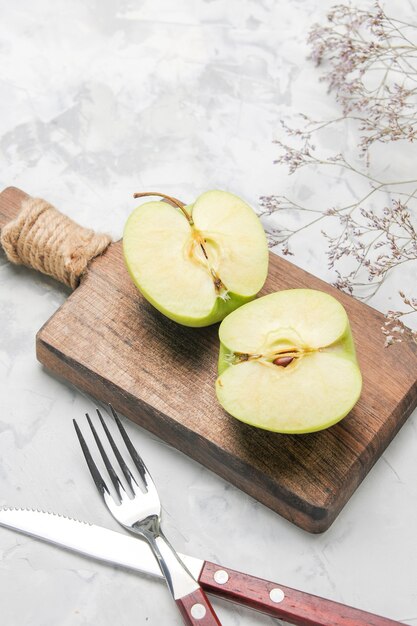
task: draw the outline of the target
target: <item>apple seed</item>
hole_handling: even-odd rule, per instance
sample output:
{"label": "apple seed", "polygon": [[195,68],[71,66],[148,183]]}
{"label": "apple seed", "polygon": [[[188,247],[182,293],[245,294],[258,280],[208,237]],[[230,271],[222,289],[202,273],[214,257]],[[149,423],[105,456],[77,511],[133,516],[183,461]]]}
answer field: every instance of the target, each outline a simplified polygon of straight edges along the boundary
{"label": "apple seed", "polygon": [[282,356],[284,357],[279,357],[274,360],[273,363],[274,364],[278,366],[287,367],[294,359],[294,357],[288,356]]}

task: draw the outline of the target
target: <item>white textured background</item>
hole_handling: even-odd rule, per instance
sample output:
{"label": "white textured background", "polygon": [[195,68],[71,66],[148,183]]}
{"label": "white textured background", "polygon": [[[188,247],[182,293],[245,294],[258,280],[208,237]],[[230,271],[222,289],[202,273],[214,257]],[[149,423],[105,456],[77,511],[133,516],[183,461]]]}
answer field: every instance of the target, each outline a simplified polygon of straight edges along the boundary
{"label": "white textured background", "polygon": [[[279,120],[299,110],[332,112],[335,108],[307,57],[306,34],[312,23],[322,18],[332,2],[265,0],[230,1],[162,0],[130,2],[112,0],[0,2],[0,186],[14,185],[51,201],[80,222],[120,237],[125,219],[134,206],[132,192],[153,187],[188,201],[204,190],[219,187],[240,194],[256,207],[260,194],[296,192],[307,198],[318,193],[314,175],[300,181],[271,165],[276,151],[271,141],[278,133]],[[157,481],[164,504],[166,532],[178,549],[320,595],[417,625],[417,427],[414,413],[329,531],[319,537],[304,533],[187,458],[137,428],[130,428]],[[52,281],[6,263],[0,255],[0,504],[43,507],[116,528],[94,492],[73,436],[71,419],[94,407],[91,400],[49,376],[36,362],[33,345],[36,331],[64,300],[67,292]],[[181,623],[162,584],[83,559],[0,528],[0,619],[3,626],[172,625]],[[308,235],[297,244],[295,262],[331,281],[319,240]],[[223,602],[215,602],[225,625],[244,626],[278,623]],[[339,182],[328,175],[319,182],[329,196],[340,193]],[[373,304],[383,309],[390,303],[390,291],[382,290]],[[401,9],[410,11],[413,3],[400,0]]]}

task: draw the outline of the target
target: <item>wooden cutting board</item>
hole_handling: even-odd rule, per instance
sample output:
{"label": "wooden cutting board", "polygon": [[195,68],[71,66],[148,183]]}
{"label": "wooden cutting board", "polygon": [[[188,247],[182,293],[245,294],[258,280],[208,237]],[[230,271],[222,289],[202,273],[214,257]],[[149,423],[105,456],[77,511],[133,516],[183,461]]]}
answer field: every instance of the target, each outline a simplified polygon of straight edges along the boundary
{"label": "wooden cutting board", "polygon": [[[327,529],[417,404],[417,346],[403,343],[385,349],[381,328],[384,316],[366,305],[344,294],[278,256],[271,254],[269,277],[261,294],[283,289],[305,287],[323,290],[333,295],[345,306],[350,319],[363,375],[363,393],[357,405],[343,421],[327,430],[312,434],[293,436],[269,433],[241,423],[229,416],[218,404],[214,390],[218,351],[218,325],[201,329],[182,327],[164,317],[147,303],[131,282],[124,264],[121,241],[110,245],[104,255],[93,260],[81,284],[37,334],[36,346],[38,359],[50,370],[103,402],[109,402],[120,412],[221,476],[292,522],[310,532],[321,532]],[[14,188],[8,188],[0,194],[0,228],[16,215],[26,194]]]}

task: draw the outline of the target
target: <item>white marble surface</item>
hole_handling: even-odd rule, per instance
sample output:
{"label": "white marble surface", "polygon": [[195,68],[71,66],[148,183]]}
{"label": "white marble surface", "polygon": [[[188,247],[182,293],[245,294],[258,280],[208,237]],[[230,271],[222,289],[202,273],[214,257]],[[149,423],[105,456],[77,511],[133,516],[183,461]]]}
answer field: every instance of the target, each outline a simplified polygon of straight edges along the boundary
{"label": "white marble surface", "polygon": [[[296,182],[272,164],[275,151],[270,139],[276,135],[280,118],[307,106],[331,111],[334,104],[318,81],[318,73],[306,60],[306,29],[332,5],[330,1],[215,0],[81,1],[47,0],[11,2],[0,0],[0,186],[13,184],[48,199],[82,223],[119,235],[132,206],[131,192],[154,187],[187,200],[206,189],[220,187],[240,194],[256,206],[262,193],[295,191]],[[166,532],[178,549],[320,595],[417,625],[417,414],[412,416],[328,532],[317,537],[307,534],[165,444],[132,425],[130,432],[151,467],[163,500]],[[0,505],[41,507],[116,528],[94,492],[74,438],[71,420],[95,406],[89,398],[47,374],[35,360],[34,333],[66,298],[66,291],[47,279],[8,264],[0,254]],[[162,584],[76,556],[0,528],[0,619],[3,626],[172,625],[181,623]],[[331,281],[319,241],[310,237],[298,243],[296,262]],[[225,625],[246,626],[278,622],[216,600],[215,605]],[[381,291],[374,305],[384,308],[392,298],[388,290]],[[316,180],[300,188],[304,195],[312,194]],[[322,178],[330,194],[336,181]]]}

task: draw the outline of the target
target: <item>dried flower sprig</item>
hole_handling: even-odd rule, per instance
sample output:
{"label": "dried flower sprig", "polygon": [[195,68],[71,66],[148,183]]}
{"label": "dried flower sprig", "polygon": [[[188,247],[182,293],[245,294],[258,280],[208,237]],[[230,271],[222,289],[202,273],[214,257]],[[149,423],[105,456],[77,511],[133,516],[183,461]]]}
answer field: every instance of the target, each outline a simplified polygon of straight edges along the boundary
{"label": "dried flower sprig", "polygon": [[328,60],[330,69],[320,78],[328,83],[329,91],[334,92],[337,100],[341,105],[344,117],[356,120],[362,133],[359,145],[362,154],[367,155],[371,145],[377,142],[397,141],[403,139],[412,141],[416,138],[417,124],[415,113],[415,102],[417,91],[416,57],[417,47],[412,38],[416,36],[417,26],[386,15],[380,4],[376,3],[373,10],[364,10],[348,5],[336,5],[328,15],[329,26],[316,25],[311,31],[308,40],[312,49],[311,58],[319,65]]}
{"label": "dried flower sprig", "polygon": [[[362,196],[349,204],[318,209],[302,205],[284,196],[261,196],[261,215],[267,226],[271,246],[279,246],[283,254],[291,254],[290,240],[304,230],[321,223],[323,235],[327,241],[329,266],[336,273],[335,286],[359,297],[370,297],[377,291],[389,274],[407,262],[417,264],[417,180],[383,180],[383,175],[371,174],[369,166],[372,146],[403,140],[412,143],[417,135],[417,42],[417,25],[389,17],[378,2],[371,11],[340,4],[330,11],[327,26],[314,25],[309,37],[313,60],[320,65],[327,64],[324,79],[342,107],[342,115],[334,119],[315,121],[303,114],[301,128],[294,128],[282,121],[283,137],[275,141],[279,151],[275,163],[288,166],[290,175],[304,168],[335,168],[351,180],[366,181],[369,186]],[[348,124],[359,137],[356,154],[349,158],[341,152],[325,156],[316,149],[322,131],[337,124]],[[389,311],[384,329],[387,344],[406,339],[417,340],[416,331],[408,330],[403,321],[404,317],[417,314],[416,299],[401,294],[407,311]],[[277,213],[286,216],[289,211],[298,216],[296,228],[276,226]],[[350,271],[339,271],[338,263],[349,259]],[[325,230],[328,224],[331,234]]]}
{"label": "dried flower sprig", "polygon": [[400,295],[408,309],[405,311],[388,311],[386,315],[386,321],[382,331],[386,337],[386,346],[403,341],[404,339],[413,341],[417,343],[417,331],[411,329],[404,324],[404,318],[408,315],[412,315],[417,313],[417,298],[409,298],[401,291]]}

